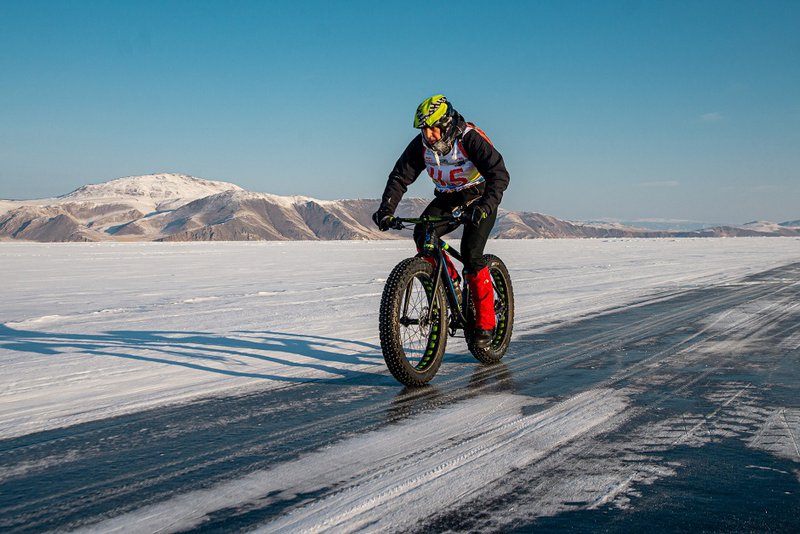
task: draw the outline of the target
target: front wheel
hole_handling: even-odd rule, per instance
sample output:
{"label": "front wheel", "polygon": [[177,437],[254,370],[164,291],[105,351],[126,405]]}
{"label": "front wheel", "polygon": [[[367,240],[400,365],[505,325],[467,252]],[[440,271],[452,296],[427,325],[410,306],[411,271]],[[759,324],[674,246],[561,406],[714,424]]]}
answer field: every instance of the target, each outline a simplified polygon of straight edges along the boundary
{"label": "front wheel", "polygon": [[485,348],[476,347],[473,336],[474,306],[470,301],[468,308],[468,326],[465,330],[468,348],[475,358],[486,365],[498,362],[505,354],[510,343],[514,317],[514,299],[511,279],[508,271],[501,259],[493,255],[483,255],[489,269],[493,284],[496,325],[494,336],[489,346]]}
{"label": "front wheel", "polygon": [[424,260],[415,257],[404,260],[395,267],[385,285],[380,305],[379,328],[382,352],[388,368],[397,380],[406,386],[422,386],[431,380],[441,366],[447,339],[447,303],[441,283],[434,295],[434,268]]}

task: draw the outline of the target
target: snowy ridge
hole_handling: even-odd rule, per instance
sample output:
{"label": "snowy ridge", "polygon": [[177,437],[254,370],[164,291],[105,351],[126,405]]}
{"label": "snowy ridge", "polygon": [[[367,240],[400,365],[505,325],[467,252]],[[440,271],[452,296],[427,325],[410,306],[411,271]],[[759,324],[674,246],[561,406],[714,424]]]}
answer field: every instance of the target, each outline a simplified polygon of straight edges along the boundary
{"label": "snowy ridge", "polygon": [[[303,196],[282,196],[266,193],[249,192],[232,183],[206,180],[181,174],[162,174],[132,176],[84,186],[58,198],[22,201],[0,201],[0,240],[22,240],[46,242],[71,241],[246,241],[395,239],[401,236],[395,232],[378,232],[370,217],[379,205],[378,199],[321,200]],[[500,209],[491,237],[509,239],[552,238],[667,237],[788,236],[800,235],[800,229],[769,223],[752,224],[741,227],[721,227],[695,231],[668,231],[650,230],[617,224],[570,223],[547,215],[530,212],[514,212]],[[425,199],[404,199],[398,208],[398,214],[404,216],[418,215],[427,204]]]}
{"label": "snowy ridge", "polygon": [[789,236],[798,234],[793,227],[792,229],[792,222],[779,224],[767,221],[752,221],[741,226],[743,229],[755,231],[763,233],[773,233],[773,234]]}
{"label": "snowy ridge", "polygon": [[188,201],[224,191],[244,191],[241,187],[231,183],[207,180],[181,174],[164,174],[125,177],[97,184],[85,185],[57,199],[61,201],[76,201],[142,198],[152,199],[156,202],[174,200]]}
{"label": "snowy ridge", "polygon": [[[46,242],[71,241],[211,241],[385,239],[399,238],[398,234],[380,233],[371,221],[371,215],[377,208],[378,200],[326,201],[303,196],[282,196],[266,193],[249,192],[231,183],[205,180],[181,174],[155,174],[122,178],[103,183],[84,186],[58,198],[23,201],[3,201],[0,205],[0,240],[22,240]],[[406,215],[419,214],[426,202],[406,198],[397,211]]]}

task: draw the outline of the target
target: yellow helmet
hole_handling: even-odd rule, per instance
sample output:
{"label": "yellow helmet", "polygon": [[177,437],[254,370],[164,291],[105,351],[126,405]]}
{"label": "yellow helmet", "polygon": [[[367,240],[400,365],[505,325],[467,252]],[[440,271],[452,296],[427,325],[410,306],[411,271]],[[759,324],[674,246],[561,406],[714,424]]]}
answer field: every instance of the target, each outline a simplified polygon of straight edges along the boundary
{"label": "yellow helmet", "polygon": [[451,107],[444,95],[435,95],[421,102],[417,109],[414,118],[414,128],[432,127],[444,117],[453,114],[450,113]]}

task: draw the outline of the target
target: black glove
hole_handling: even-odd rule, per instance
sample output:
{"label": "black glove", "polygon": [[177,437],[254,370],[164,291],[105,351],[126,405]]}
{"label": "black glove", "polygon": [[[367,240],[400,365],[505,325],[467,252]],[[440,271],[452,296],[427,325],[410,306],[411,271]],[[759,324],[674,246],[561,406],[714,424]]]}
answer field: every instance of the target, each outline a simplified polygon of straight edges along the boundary
{"label": "black glove", "polygon": [[483,208],[477,205],[474,205],[469,207],[465,210],[463,218],[475,227],[479,226],[483,219],[485,219],[488,215],[487,211]]}
{"label": "black glove", "polygon": [[372,215],[372,219],[381,231],[385,231],[390,228],[394,219],[393,214],[388,210],[384,208],[380,208]]}

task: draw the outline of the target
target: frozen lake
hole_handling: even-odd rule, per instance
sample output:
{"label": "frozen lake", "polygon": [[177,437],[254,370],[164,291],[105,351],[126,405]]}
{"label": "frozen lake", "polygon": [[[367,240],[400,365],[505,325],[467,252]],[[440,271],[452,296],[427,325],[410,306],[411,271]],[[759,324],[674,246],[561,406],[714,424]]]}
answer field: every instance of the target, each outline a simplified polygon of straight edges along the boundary
{"label": "frozen lake", "polygon": [[[692,472],[700,489],[723,467],[709,469],[705,451],[715,450],[760,495],[751,474],[781,488],[770,509],[798,510],[797,387],[800,238],[490,241],[487,251],[503,257],[513,277],[517,306],[514,342],[502,366],[482,367],[471,359],[461,339],[450,339],[443,367],[430,389],[402,390],[384,367],[377,337],[377,311],[383,282],[394,264],[410,253],[410,242],[46,244],[4,243],[0,247],[0,267],[6,275],[0,302],[0,453],[0,484],[24,498],[0,501],[0,528],[13,531],[89,526],[103,532],[222,528],[278,530],[506,530],[533,524],[563,529],[565,518],[590,526],[599,516],[625,524],[620,512],[652,513],[663,494],[675,496],[667,481],[684,479],[681,468],[707,468],[707,478]],[[48,504],[47,481],[63,480],[64,505]],[[484,517],[473,514],[478,497],[493,511]]]}

